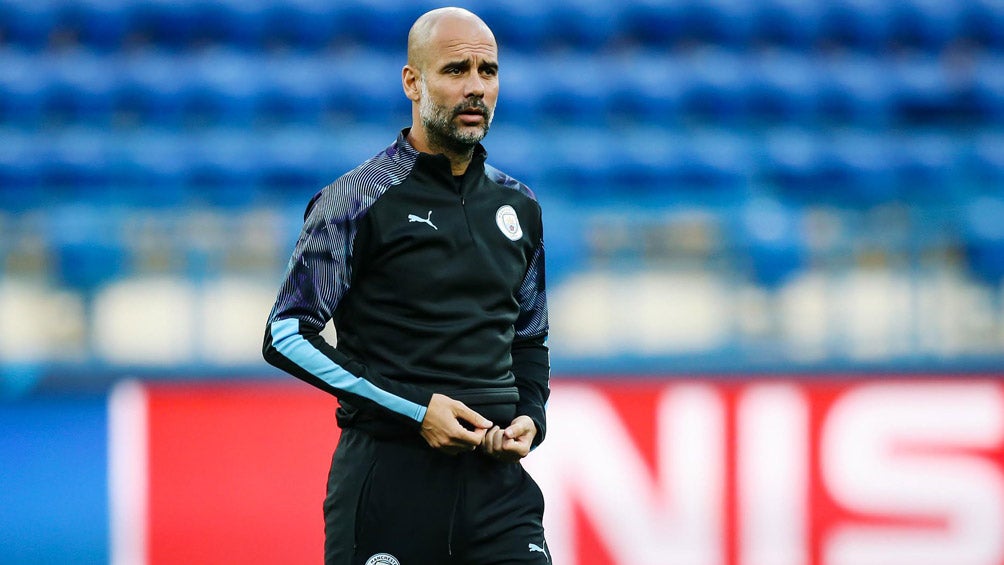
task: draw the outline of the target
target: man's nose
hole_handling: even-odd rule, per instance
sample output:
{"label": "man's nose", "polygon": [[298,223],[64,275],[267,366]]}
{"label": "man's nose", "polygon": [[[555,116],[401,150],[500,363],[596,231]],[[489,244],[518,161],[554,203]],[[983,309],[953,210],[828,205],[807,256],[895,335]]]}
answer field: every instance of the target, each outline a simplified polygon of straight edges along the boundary
{"label": "man's nose", "polygon": [[479,73],[475,71],[469,74],[467,81],[465,83],[465,96],[470,97],[470,96],[483,97],[485,92],[485,82],[482,78]]}

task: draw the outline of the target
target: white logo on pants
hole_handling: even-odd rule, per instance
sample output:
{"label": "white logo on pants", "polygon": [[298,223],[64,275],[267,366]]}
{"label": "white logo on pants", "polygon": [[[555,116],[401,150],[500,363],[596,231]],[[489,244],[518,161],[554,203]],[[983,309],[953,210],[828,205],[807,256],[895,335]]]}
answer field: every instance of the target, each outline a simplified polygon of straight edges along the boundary
{"label": "white logo on pants", "polygon": [[401,565],[398,559],[391,555],[386,553],[380,553],[372,556],[365,562],[365,565]]}

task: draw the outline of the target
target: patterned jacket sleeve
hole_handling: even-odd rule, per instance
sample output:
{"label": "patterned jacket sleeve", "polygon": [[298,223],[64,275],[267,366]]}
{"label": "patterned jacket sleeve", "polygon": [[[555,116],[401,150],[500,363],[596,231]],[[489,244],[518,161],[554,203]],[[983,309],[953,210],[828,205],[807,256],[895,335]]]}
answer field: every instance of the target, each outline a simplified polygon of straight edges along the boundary
{"label": "patterned jacket sleeve", "polygon": [[351,255],[358,217],[367,204],[360,195],[344,190],[336,183],[319,193],[308,206],[304,223],[267,324],[263,344],[263,357],[271,364],[311,384],[359,407],[373,408],[389,417],[411,423],[417,428],[424,418],[432,393],[419,387],[388,379],[332,347],[320,334],[347,290],[351,279]]}
{"label": "patterned jacket sleeve", "polygon": [[533,443],[534,447],[542,442],[546,433],[546,423],[545,406],[550,393],[549,384],[550,363],[547,343],[548,331],[548,316],[546,294],[544,244],[542,238],[536,249],[518,293],[520,312],[515,325],[515,336],[512,348],[513,371],[520,397],[516,413],[529,416],[537,426],[537,433]]}

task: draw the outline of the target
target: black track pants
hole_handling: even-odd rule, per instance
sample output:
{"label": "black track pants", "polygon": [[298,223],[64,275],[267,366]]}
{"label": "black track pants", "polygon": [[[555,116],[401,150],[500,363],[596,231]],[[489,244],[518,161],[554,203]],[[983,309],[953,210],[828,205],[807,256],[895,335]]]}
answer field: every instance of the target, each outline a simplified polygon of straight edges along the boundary
{"label": "black track pants", "polygon": [[325,523],[325,564],[330,565],[464,565],[550,564],[550,556],[545,542],[542,521],[544,501],[540,489],[519,463],[503,463],[478,453],[450,456],[431,449],[420,440],[409,442],[378,440],[367,434],[350,428],[343,431],[332,461],[324,507]]}

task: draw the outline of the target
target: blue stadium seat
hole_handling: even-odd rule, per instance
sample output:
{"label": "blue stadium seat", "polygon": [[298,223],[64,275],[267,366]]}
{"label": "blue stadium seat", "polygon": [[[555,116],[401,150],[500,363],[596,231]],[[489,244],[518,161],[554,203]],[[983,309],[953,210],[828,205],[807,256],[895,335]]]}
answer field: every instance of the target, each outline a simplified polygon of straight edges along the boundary
{"label": "blue stadium seat", "polygon": [[262,150],[259,140],[249,137],[243,129],[206,129],[189,138],[191,162],[187,176],[188,188],[199,202],[216,206],[245,206],[262,198],[261,174]]}
{"label": "blue stadium seat", "polygon": [[538,189],[546,165],[540,157],[550,149],[540,143],[540,132],[529,124],[519,124],[509,119],[495,123],[483,143],[488,151],[487,162],[528,185],[533,189]]}
{"label": "blue stadium seat", "polygon": [[649,125],[641,125],[613,133],[608,141],[605,159],[609,161],[610,173],[619,195],[626,200],[645,204],[675,206],[688,191],[683,185],[688,156],[685,149],[690,141],[688,137],[660,127]]}
{"label": "blue stadium seat", "polygon": [[52,77],[44,112],[57,119],[90,124],[106,124],[111,121],[121,83],[118,68],[117,59],[98,55],[92,52],[76,51],[62,54],[52,60]]}
{"label": "blue stadium seat", "polygon": [[819,93],[818,106],[823,120],[835,125],[847,124],[874,127],[885,127],[891,123],[894,98],[891,73],[882,63],[870,57],[859,55],[843,55],[819,61]]}
{"label": "blue stadium seat", "polygon": [[694,119],[717,124],[731,124],[740,122],[746,117],[748,109],[748,86],[750,79],[749,59],[718,49],[705,49],[698,52],[684,60],[685,72],[692,77],[685,88],[681,100],[683,112]]}
{"label": "blue stadium seat", "polygon": [[965,195],[962,148],[955,137],[943,134],[913,134],[899,137],[894,142],[896,174],[901,197],[906,203],[933,205],[946,207],[956,205]]}
{"label": "blue stadium seat", "polygon": [[677,124],[683,116],[683,96],[692,77],[677,57],[668,57],[662,52],[654,50],[643,50],[610,57],[604,60],[602,72],[607,76],[601,81],[609,91],[611,112],[618,120],[635,121],[645,124]]}
{"label": "blue stadium seat", "polygon": [[796,129],[784,127],[768,132],[761,141],[762,149],[758,157],[759,164],[755,168],[759,181],[768,188],[773,189],[779,198],[790,199],[796,203],[812,202],[818,199],[816,190],[824,169],[824,142],[817,136],[804,129]]}
{"label": "blue stadium seat", "polygon": [[146,207],[178,207],[187,203],[187,184],[192,150],[186,137],[169,131],[150,129],[140,129],[127,133],[113,136],[113,185],[121,188],[119,200],[122,204]]}
{"label": "blue stadium seat", "polygon": [[92,240],[61,243],[54,246],[55,266],[60,282],[67,287],[87,291],[92,291],[106,283],[116,279],[124,273],[128,264],[128,255],[120,241],[115,240],[96,242]]}
{"label": "blue stadium seat", "polygon": [[746,202],[735,216],[733,231],[736,244],[745,257],[751,277],[756,284],[771,289],[776,289],[790,280],[793,275],[802,271],[807,264],[809,255],[807,238],[801,211],[779,200],[757,197]]}
{"label": "blue stadium seat", "polygon": [[546,11],[544,17],[548,31],[543,40],[545,44],[570,47],[576,50],[592,52],[620,39],[622,10],[617,3],[594,0],[567,0],[563,2],[546,4]]}
{"label": "blue stadium seat", "polygon": [[0,145],[0,210],[17,211],[41,204],[41,174],[45,161],[43,150],[45,143],[36,136],[14,129],[0,130],[0,139],[5,140]]}
{"label": "blue stadium seat", "polygon": [[[315,124],[323,121],[327,108],[327,101],[332,91],[330,69],[323,58],[299,55],[287,55],[264,57],[259,65],[259,72],[264,78],[260,111],[269,121],[282,123],[286,122]],[[393,81],[394,77],[388,77],[387,81]]]}
{"label": "blue stadium seat", "polygon": [[196,7],[196,34],[199,39],[214,40],[232,47],[255,49],[261,48],[265,44],[268,27],[268,8],[271,3],[267,0],[202,0]]}
{"label": "blue stadium seat", "polygon": [[683,16],[680,4],[676,2],[668,2],[664,0],[635,0],[623,4],[623,24],[625,37],[632,39],[644,46],[653,47],[662,47],[669,46],[679,41],[683,31]]}
{"label": "blue stadium seat", "polygon": [[823,152],[824,158],[821,174],[814,189],[827,201],[858,208],[867,208],[892,201],[898,197],[894,151],[884,136],[854,131],[848,132],[839,132],[829,139]]}
{"label": "blue stadium seat", "polygon": [[403,126],[410,122],[411,103],[404,94],[400,80],[401,69],[406,62],[403,50],[399,55],[390,56],[372,52],[366,52],[326,59],[322,64],[327,66],[331,90],[326,103],[328,113],[347,121],[374,124],[399,124]]}
{"label": "blue stadium seat", "polygon": [[820,37],[822,42],[874,53],[884,49],[888,46],[893,30],[892,3],[885,0],[831,0],[826,3],[821,22]]}
{"label": "blue stadium seat", "polygon": [[[325,158],[325,145],[322,130],[297,127],[272,130],[260,140],[262,147],[261,159],[258,166],[264,193],[277,201],[289,200],[306,202],[317,190],[334,180],[334,175],[325,175],[322,164]],[[379,149],[374,146],[373,153]]]}
{"label": "blue stadium seat", "polygon": [[619,188],[619,192],[629,198],[655,206],[699,206],[726,209],[735,205],[746,194],[753,165],[748,143],[741,136],[715,131],[696,131],[678,132],[657,127],[636,127],[616,134],[609,142],[608,157],[613,178]]}
{"label": "blue stadium seat", "polygon": [[491,2],[473,8],[492,30],[503,53],[508,50],[539,52],[542,45],[547,45],[550,40],[551,27],[546,17],[547,9],[545,2]]}
{"label": "blue stadium seat", "polygon": [[72,199],[100,200],[103,195],[103,191],[111,185],[112,176],[111,148],[108,137],[96,129],[62,128],[49,136],[44,153],[45,164],[41,173],[41,179],[47,189],[51,189]]}
{"label": "blue stadium seat", "polygon": [[325,0],[285,0],[281,2],[270,2],[266,8],[266,33],[269,40],[302,51],[317,51],[330,44],[336,43],[342,35],[346,33],[342,12],[345,8],[341,4]]}
{"label": "blue stadium seat", "polygon": [[189,48],[197,37],[200,21],[198,8],[203,0],[136,0],[133,4],[134,31],[145,40],[159,46],[177,50]]}
{"label": "blue stadium seat", "polygon": [[1004,132],[998,130],[994,132],[985,132],[976,136],[967,147],[963,158],[969,173],[968,177],[973,186],[974,192],[1004,198]]}
{"label": "blue stadium seat", "polygon": [[56,27],[58,0],[40,0],[28,2],[16,0],[0,0],[0,36],[12,45],[27,49],[39,49],[48,45],[51,36]]}
{"label": "blue stadium seat", "polygon": [[317,136],[321,149],[319,159],[314,165],[323,185],[328,184],[379,153],[394,143],[403,124],[396,123],[390,124],[341,124],[324,128],[323,132]]}
{"label": "blue stadium seat", "polygon": [[982,57],[978,59],[974,72],[973,97],[977,112],[987,123],[1000,124],[1004,121],[1004,53],[999,53]]}
{"label": "blue stadium seat", "polygon": [[748,87],[749,111],[755,121],[807,123],[815,121],[818,113],[819,84],[821,80],[818,74],[815,61],[805,56],[789,51],[769,52],[756,58]]}
{"label": "blue stadium seat", "polygon": [[128,266],[128,257],[122,237],[114,227],[121,223],[107,207],[65,203],[50,210],[48,239],[56,262],[54,266],[61,283],[69,287],[86,291],[92,291],[103,284],[120,276]]}
{"label": "blue stadium seat", "polygon": [[416,18],[429,9],[440,6],[432,4],[429,0],[422,0],[403,3],[397,0],[345,0],[339,3],[338,17],[346,39],[352,42],[364,45],[371,49],[382,50],[393,53],[404,53],[408,31]]}
{"label": "blue stadium seat", "polygon": [[36,127],[43,122],[44,110],[46,103],[50,96],[52,81],[52,71],[48,60],[22,52],[11,50],[0,50],[0,124],[11,124]]}
{"label": "blue stadium seat", "polygon": [[966,3],[958,1],[948,2],[941,0],[900,0],[890,3],[892,25],[891,40],[901,46],[911,47],[927,52],[937,52],[964,34],[965,14],[963,7]]}
{"label": "blue stadium seat", "polygon": [[605,67],[595,58],[588,58],[573,54],[556,54],[545,58],[537,63],[536,71],[547,78],[536,83],[540,105],[541,119],[548,121],[570,122],[582,125],[593,125],[606,122],[610,111],[610,91]]}
{"label": "blue stadium seat", "polygon": [[538,197],[547,198],[543,213],[547,231],[545,235],[545,248],[547,267],[547,283],[552,288],[556,288],[563,283],[568,276],[580,271],[589,259],[590,231],[595,232],[586,216],[578,206],[571,206],[550,198],[551,194],[538,192]]}
{"label": "blue stadium seat", "polygon": [[686,40],[707,43],[730,48],[743,48],[749,45],[753,39],[754,3],[747,0],[686,0],[681,3],[681,34]]}
{"label": "blue stadium seat", "polygon": [[998,53],[1004,49],[1004,8],[998,0],[969,0],[963,4],[965,28],[972,38]]}
{"label": "blue stadium seat", "polygon": [[777,45],[806,52],[818,41],[822,24],[823,4],[816,2],[806,2],[802,0],[762,0],[755,3],[753,18],[753,41],[758,44]]}
{"label": "blue stadium seat", "polygon": [[754,163],[750,146],[742,136],[717,131],[692,132],[686,135],[686,142],[682,148],[682,159],[677,178],[680,191],[689,192],[687,198],[707,206],[727,207],[733,205],[744,196],[749,187]]}
{"label": "blue stadium seat", "polygon": [[610,132],[603,127],[572,127],[549,128],[541,143],[550,148],[550,156],[542,172],[543,182],[549,190],[559,191],[563,196],[585,204],[593,203],[598,204],[617,197],[615,188],[617,180],[614,175],[610,150],[611,145]]}
{"label": "blue stadium seat", "polygon": [[162,51],[145,50],[128,54],[124,60],[121,80],[122,84],[116,104],[118,112],[132,117],[143,125],[179,127],[183,124],[188,97],[193,93],[195,79],[192,60],[183,56],[174,56]]}
{"label": "blue stadium seat", "polygon": [[958,96],[949,70],[941,60],[932,56],[924,56],[898,60],[889,69],[892,78],[893,94],[892,102],[894,115],[899,122],[913,125],[947,124],[952,122],[960,107]]}
{"label": "blue stadium seat", "polygon": [[1001,220],[1004,216],[1004,200],[999,198],[981,197],[974,200],[967,206],[963,216],[966,241],[965,245],[970,269],[976,276],[987,284],[997,286],[1003,282],[1004,276],[1004,224]]}
{"label": "blue stadium seat", "polygon": [[193,87],[185,102],[186,120],[197,125],[213,124],[222,125],[247,126],[256,120],[262,102],[263,80],[258,58],[229,49],[213,49],[199,52],[192,61]]}
{"label": "blue stadium seat", "polygon": [[516,51],[503,51],[500,55],[500,67],[499,71],[500,91],[494,119],[501,123],[526,126],[538,123],[542,118],[541,89],[542,75],[537,57],[528,57]]}
{"label": "blue stadium seat", "polygon": [[131,4],[126,0],[75,0],[71,2],[61,2],[58,8],[58,26],[63,29],[72,30],[78,41],[89,49],[96,49],[108,51],[120,49],[134,26]]}

